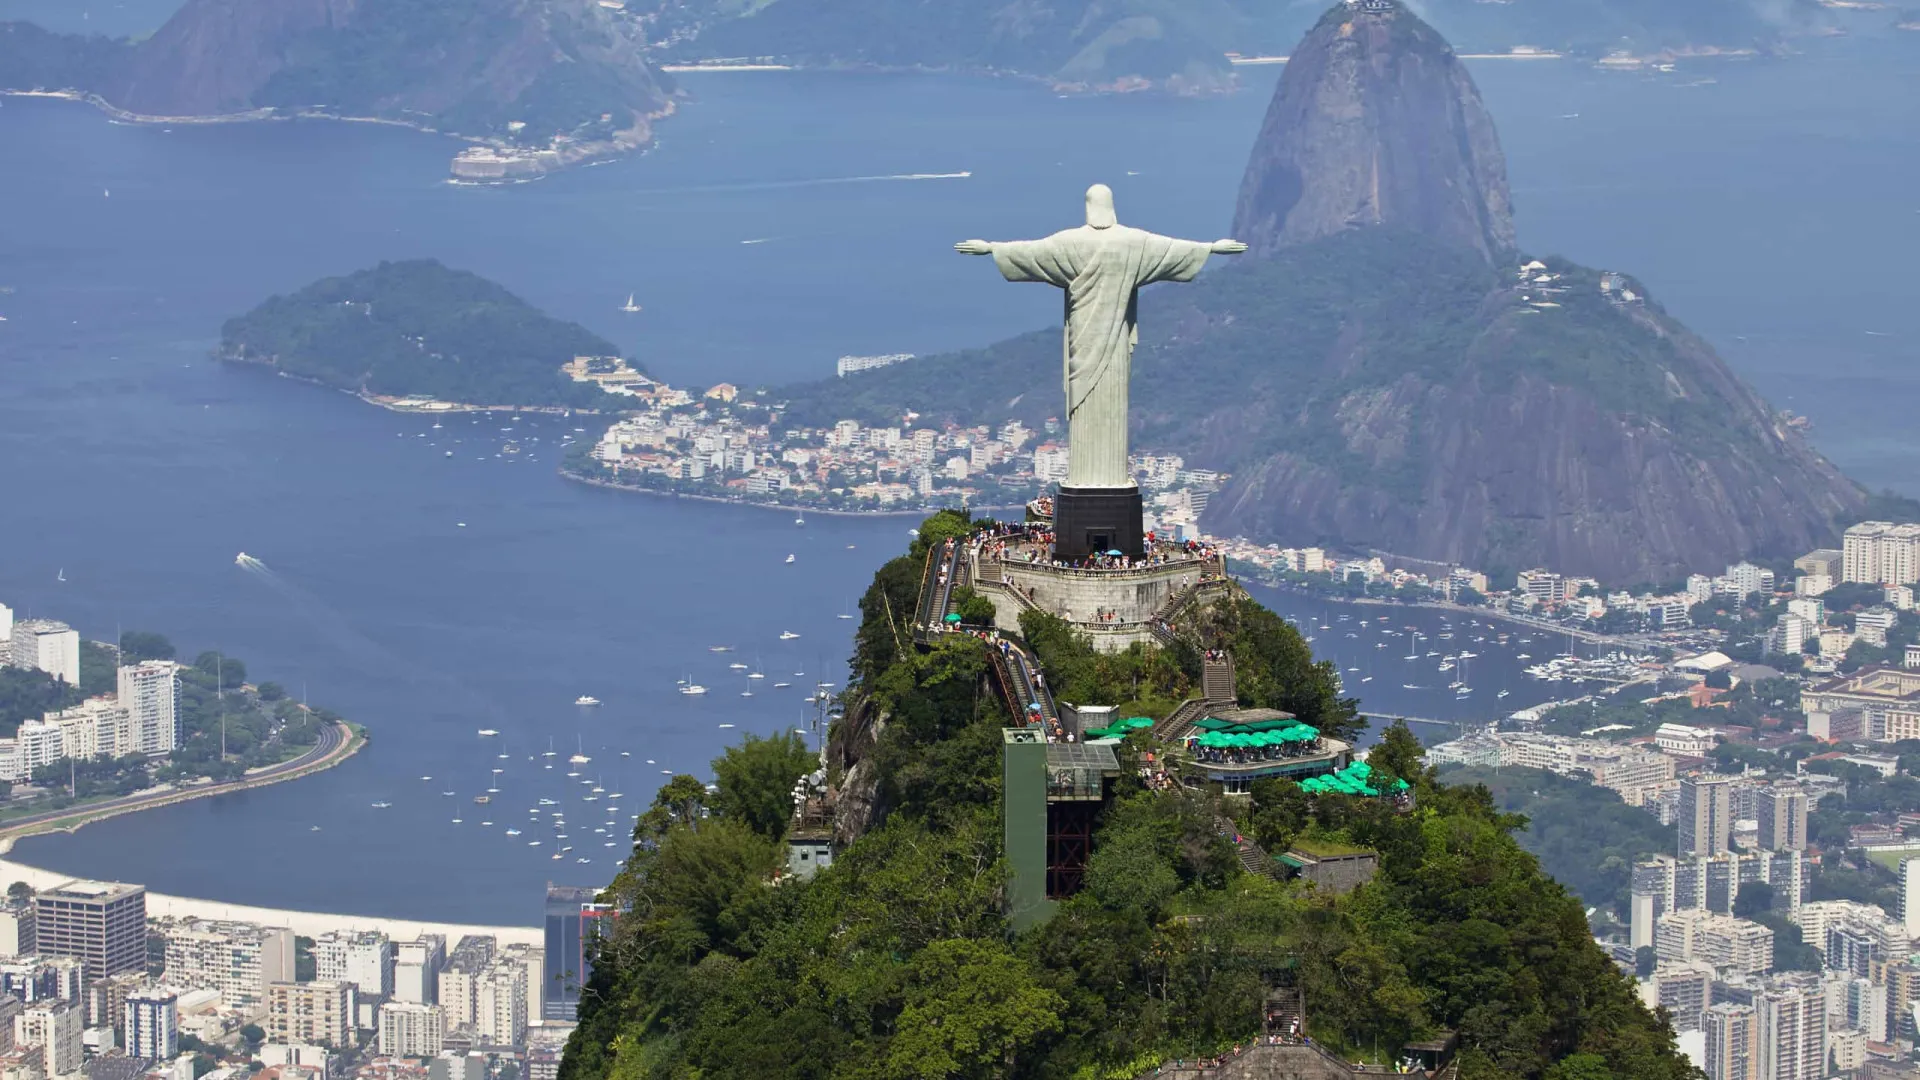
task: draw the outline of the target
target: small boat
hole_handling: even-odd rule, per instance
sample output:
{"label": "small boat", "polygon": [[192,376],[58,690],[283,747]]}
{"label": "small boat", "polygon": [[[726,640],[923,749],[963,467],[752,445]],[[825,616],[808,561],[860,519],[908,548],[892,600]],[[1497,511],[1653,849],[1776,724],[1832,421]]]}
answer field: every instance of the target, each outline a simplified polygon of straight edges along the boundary
{"label": "small boat", "polygon": [[589,695],[582,695],[576,698],[575,704],[578,706],[599,706],[601,703],[600,699]]}
{"label": "small boat", "polygon": [[721,729],[731,729],[735,727],[735,725],[731,723],[723,723],[717,726]]}
{"label": "small boat", "polygon": [[522,834],[522,831],[518,829],[514,829],[510,828],[505,831],[505,835],[510,836],[518,836]]}
{"label": "small boat", "polygon": [[754,696],[753,692],[750,690],[742,690],[739,696],[750,698]]}
{"label": "small boat", "polygon": [[479,737],[494,737],[500,735],[496,729],[484,728],[478,731]]}
{"label": "small boat", "polygon": [[313,825],[309,827],[311,832],[316,832],[321,831],[321,827],[317,825]]}
{"label": "small boat", "polygon": [[784,561],[788,564],[791,564],[795,562],[795,555],[789,554]]}
{"label": "small boat", "polygon": [[709,646],[709,651],[715,653],[723,653],[733,651],[733,647],[726,645]]}
{"label": "small boat", "polygon": [[630,293],[625,304],[618,310],[627,313],[637,313],[642,311],[642,307],[635,302],[635,295]]}
{"label": "small boat", "polygon": [[537,840],[529,841],[527,846],[540,846],[543,841]]}
{"label": "small boat", "polygon": [[432,777],[429,775],[424,775],[420,777],[420,781],[426,782],[431,781]]}
{"label": "small boat", "polygon": [[381,809],[389,808],[392,803],[385,801],[376,801],[371,804],[372,808]]}
{"label": "small boat", "polygon": [[797,526],[805,526],[804,515],[797,515],[793,522]]}
{"label": "small boat", "polygon": [[485,794],[475,796],[473,800],[474,803],[484,805],[490,803],[490,796]]}
{"label": "small boat", "polygon": [[1509,695],[1511,691],[1503,689],[1496,694],[1496,698],[1503,698]]}
{"label": "small boat", "polygon": [[733,670],[746,670],[749,666],[742,662],[729,663],[729,668]]}
{"label": "small boat", "polygon": [[786,682],[774,682],[773,687],[777,689],[790,687],[792,683]]}
{"label": "small boat", "polygon": [[795,632],[789,631],[782,631],[778,636],[781,641],[798,639],[801,635]]}
{"label": "small boat", "polygon": [[680,687],[678,692],[684,695],[692,696],[705,694],[707,690],[704,686],[697,684],[690,684],[685,686]]}
{"label": "small boat", "polygon": [[457,817],[451,820],[451,823],[456,824],[462,824],[462,819]]}
{"label": "small boat", "polygon": [[763,673],[757,672],[753,672],[748,674],[747,678],[754,680],[763,680],[765,677]]}
{"label": "small boat", "polygon": [[538,800],[540,806],[550,806],[557,805],[556,800],[543,797]]}
{"label": "small boat", "polygon": [[455,795],[457,792],[449,790],[450,791],[443,791],[443,796],[451,797]]}

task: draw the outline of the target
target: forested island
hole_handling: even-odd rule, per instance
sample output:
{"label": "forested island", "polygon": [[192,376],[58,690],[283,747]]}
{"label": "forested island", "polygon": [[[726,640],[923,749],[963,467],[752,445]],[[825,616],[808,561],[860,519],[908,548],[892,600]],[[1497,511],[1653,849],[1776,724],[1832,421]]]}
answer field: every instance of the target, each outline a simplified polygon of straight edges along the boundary
{"label": "forested island", "polygon": [[[790,1078],[1129,1078],[1261,1040],[1265,992],[1278,983],[1298,988],[1307,1005],[1304,1034],[1326,1053],[1348,1060],[1391,1061],[1402,1046],[1456,1034],[1461,1080],[1677,1080],[1694,1075],[1664,1021],[1642,1006],[1629,980],[1592,941],[1580,906],[1514,839],[1526,819],[1500,812],[1485,787],[1446,785],[1421,764],[1419,744],[1403,725],[1388,730],[1369,760],[1381,788],[1406,780],[1411,800],[1310,792],[1289,780],[1259,780],[1250,798],[1141,780],[1170,749],[1137,730],[1119,746],[1120,778],[1098,814],[1084,888],[1038,925],[1017,934],[1005,915],[1000,732],[1014,721],[988,686],[990,642],[958,632],[919,648],[903,640],[892,613],[914,610],[927,553],[973,526],[960,511],[928,518],[910,550],[881,567],[863,598],[850,681],[824,752],[828,784],[863,807],[835,818],[842,845],[832,864],[807,878],[780,874],[794,785],[823,763],[796,734],[748,740],[714,761],[714,789],[687,775],[672,779],[639,822],[636,851],[604,895],[624,913],[598,953],[560,1080],[686,1076]],[[1242,596],[1209,612],[1239,662],[1240,704],[1283,708],[1327,732],[1350,737],[1366,725],[1353,700],[1339,697],[1334,672],[1284,620]],[[1201,658],[1190,649],[1146,647],[1104,656],[1058,620],[1028,611],[1021,633],[1061,696],[1151,710],[1180,699],[1199,679]],[[1244,870],[1230,831],[1274,850],[1377,851],[1378,873],[1354,891],[1340,895]]]}
{"label": "forested island", "polygon": [[572,381],[559,369],[577,356],[616,356],[618,348],[574,323],[553,319],[488,279],[427,259],[385,263],[345,276],[322,279],[288,296],[275,296],[225,324],[216,357],[225,361],[264,364],[284,374],[370,397],[427,399],[473,406],[601,408],[607,395],[592,384]]}

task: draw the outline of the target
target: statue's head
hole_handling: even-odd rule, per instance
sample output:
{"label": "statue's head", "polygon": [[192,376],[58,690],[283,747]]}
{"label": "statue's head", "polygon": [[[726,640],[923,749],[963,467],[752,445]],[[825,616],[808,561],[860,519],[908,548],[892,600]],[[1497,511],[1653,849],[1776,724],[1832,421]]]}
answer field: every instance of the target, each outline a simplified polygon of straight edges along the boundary
{"label": "statue's head", "polygon": [[1106,185],[1097,183],[1088,188],[1085,196],[1087,225],[1097,229],[1105,229],[1116,225],[1117,221],[1112,190]]}

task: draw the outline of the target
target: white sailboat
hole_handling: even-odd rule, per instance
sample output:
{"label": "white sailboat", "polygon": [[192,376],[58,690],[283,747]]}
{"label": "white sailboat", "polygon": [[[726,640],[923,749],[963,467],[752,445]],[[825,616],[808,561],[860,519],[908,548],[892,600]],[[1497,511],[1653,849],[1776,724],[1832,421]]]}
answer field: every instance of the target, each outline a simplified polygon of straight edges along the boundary
{"label": "white sailboat", "polygon": [[619,310],[626,313],[638,313],[643,309],[635,301],[635,295],[631,292],[625,304]]}

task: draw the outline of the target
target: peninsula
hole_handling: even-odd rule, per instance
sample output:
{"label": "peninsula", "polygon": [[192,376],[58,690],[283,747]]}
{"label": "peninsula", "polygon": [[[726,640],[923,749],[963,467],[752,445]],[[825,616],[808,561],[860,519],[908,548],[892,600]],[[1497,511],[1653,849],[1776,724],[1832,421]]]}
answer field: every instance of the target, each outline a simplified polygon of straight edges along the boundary
{"label": "peninsula", "polygon": [[560,167],[626,153],[650,141],[653,123],[674,109],[671,83],[642,60],[644,41],[637,21],[615,5],[589,0],[471,0],[457,4],[423,4],[400,0],[188,0],[158,32],[139,42],[52,35],[24,23],[0,23],[0,90],[54,92],[92,102],[120,119],[171,123],[325,117],[388,122],[451,135],[476,144],[450,165],[454,179],[472,182],[520,181]]}
{"label": "peninsula", "polygon": [[[294,701],[276,683],[249,684],[244,662],[210,650],[186,664],[176,661],[171,643],[156,633],[126,632],[117,646],[81,640],[76,630],[52,619],[29,619],[14,623],[7,639],[9,663],[0,667],[0,853],[24,835],[73,830],[98,820],[198,798],[297,779],[341,763],[365,744],[364,734],[333,713]],[[13,622],[6,608],[0,605],[0,622]]]}

